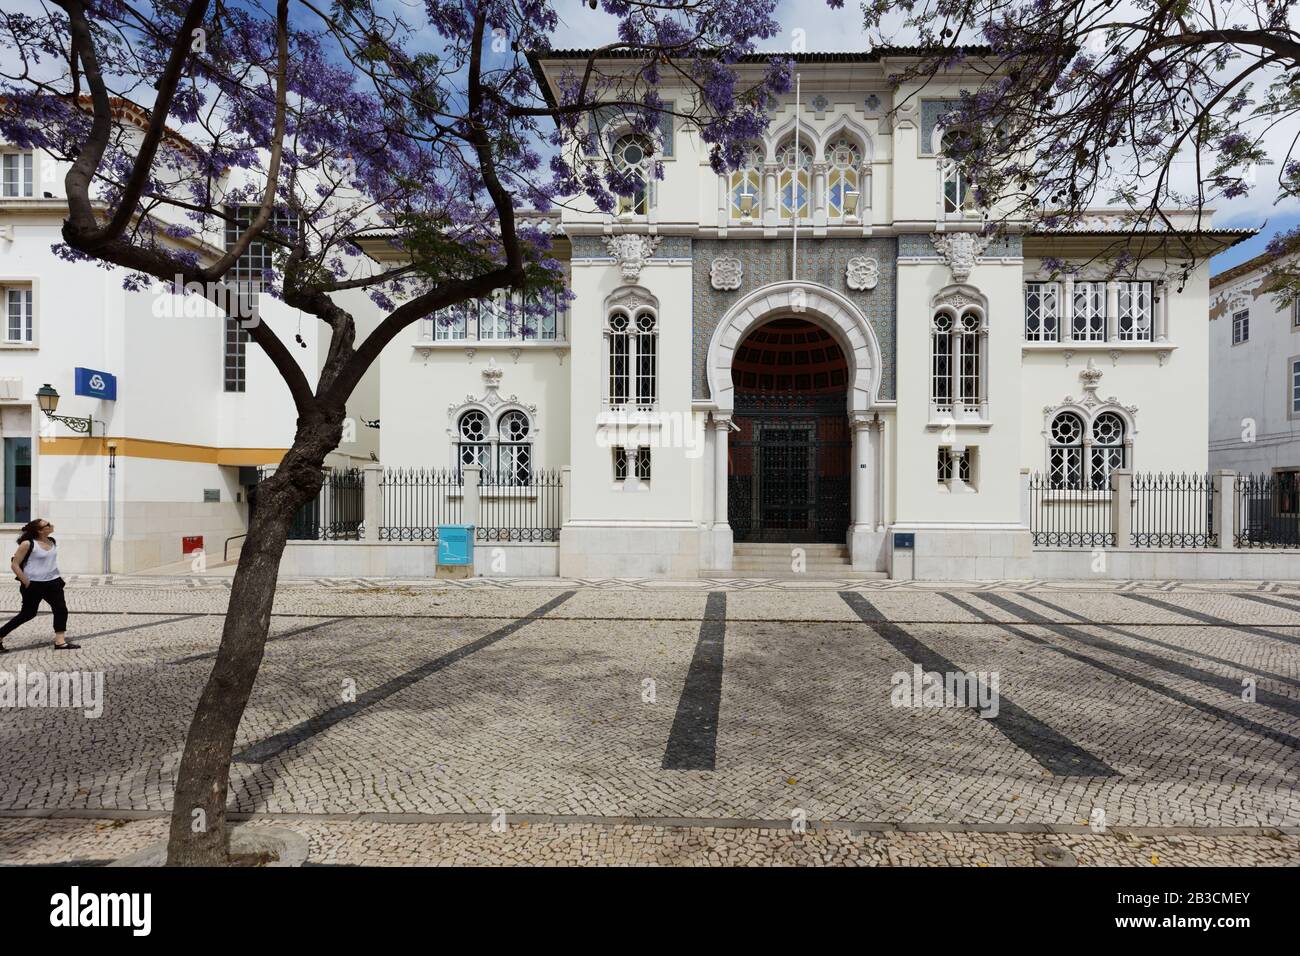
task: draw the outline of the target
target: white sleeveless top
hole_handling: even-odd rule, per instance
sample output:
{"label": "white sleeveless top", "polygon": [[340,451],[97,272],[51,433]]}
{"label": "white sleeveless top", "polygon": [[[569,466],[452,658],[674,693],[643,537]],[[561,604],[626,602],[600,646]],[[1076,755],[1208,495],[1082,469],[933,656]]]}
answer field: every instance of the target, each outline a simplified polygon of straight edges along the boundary
{"label": "white sleeveless top", "polygon": [[57,545],[53,545],[46,551],[37,541],[32,540],[30,553],[23,571],[31,581],[49,581],[57,579],[60,575],[57,565]]}

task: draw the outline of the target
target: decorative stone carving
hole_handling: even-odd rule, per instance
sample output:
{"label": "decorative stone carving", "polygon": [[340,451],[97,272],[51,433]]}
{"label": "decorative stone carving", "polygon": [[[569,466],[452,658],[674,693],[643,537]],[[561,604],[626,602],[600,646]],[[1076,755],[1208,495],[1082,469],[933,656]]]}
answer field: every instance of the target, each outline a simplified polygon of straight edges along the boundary
{"label": "decorative stone carving", "polygon": [[915,129],[918,125],[918,115],[917,98],[909,97],[905,102],[898,105],[891,113],[893,129],[911,128]]}
{"label": "decorative stone carving", "polygon": [[609,253],[619,264],[623,281],[631,283],[638,280],[642,267],[654,254],[661,240],[660,236],[646,236],[631,234],[624,234],[610,237],[604,237],[604,241]]}
{"label": "decorative stone carving", "polygon": [[504,371],[498,364],[493,356],[481,372],[485,385],[489,391],[494,391],[498,389]]}
{"label": "decorative stone carving", "polygon": [[710,277],[712,288],[719,290],[734,290],[740,287],[743,275],[743,265],[740,259],[727,256],[722,256],[713,259],[710,268]]}
{"label": "decorative stone carving", "polygon": [[880,106],[880,98],[875,94],[871,94],[865,99],[864,104],[867,112],[876,112]]}
{"label": "decorative stone carving", "polygon": [[849,288],[855,290],[862,291],[874,289],[878,283],[879,277],[879,265],[877,260],[870,257],[860,256],[851,258],[848,262],[846,268],[846,281]]}
{"label": "decorative stone carving", "polygon": [[1091,406],[1098,403],[1096,392],[1103,374],[1101,370],[1097,368],[1092,357],[1089,357],[1085,368],[1080,371],[1079,376],[1084,392],[1082,404]]}
{"label": "decorative stone carving", "polygon": [[484,393],[480,398],[468,393],[463,403],[453,403],[448,405],[448,416],[453,422],[466,407],[475,405],[493,409],[503,404],[519,405],[531,415],[536,416],[537,405],[522,405],[515,394],[505,398],[498,393],[504,369],[496,363],[495,357],[491,357],[481,372],[484,383]]}
{"label": "decorative stone carving", "polygon": [[945,305],[953,308],[959,310],[968,305],[979,304],[978,300],[971,296],[961,291],[953,291],[939,300],[935,305]]}
{"label": "decorative stone carving", "polygon": [[952,233],[933,233],[930,238],[938,253],[950,267],[954,281],[964,282],[984,251],[992,241],[992,237],[970,232],[954,232]]}

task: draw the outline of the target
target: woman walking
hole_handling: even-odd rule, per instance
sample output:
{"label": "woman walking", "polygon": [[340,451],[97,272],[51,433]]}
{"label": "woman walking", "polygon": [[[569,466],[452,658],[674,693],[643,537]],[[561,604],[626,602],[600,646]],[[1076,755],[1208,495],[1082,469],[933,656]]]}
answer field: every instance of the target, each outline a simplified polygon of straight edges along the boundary
{"label": "woman walking", "polygon": [[56,650],[79,650],[79,645],[67,641],[65,632],[68,614],[64,598],[64,582],[57,567],[57,544],[51,536],[53,525],[41,519],[35,519],[24,526],[18,539],[19,545],[11,561],[11,568],[20,583],[21,607],[20,612],[0,628],[0,653],[6,652],[3,643],[4,638],[22,624],[36,617],[40,601],[45,601],[53,611],[54,645]]}

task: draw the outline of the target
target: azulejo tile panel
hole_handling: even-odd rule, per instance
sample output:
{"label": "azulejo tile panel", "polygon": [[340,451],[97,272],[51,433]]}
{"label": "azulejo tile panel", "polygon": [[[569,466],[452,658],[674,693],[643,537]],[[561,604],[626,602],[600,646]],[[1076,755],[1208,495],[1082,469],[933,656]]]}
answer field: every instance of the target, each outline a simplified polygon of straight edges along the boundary
{"label": "azulejo tile panel", "polygon": [[[881,349],[882,361],[880,398],[887,400],[895,399],[896,241],[893,237],[837,239],[799,239],[797,277],[829,287],[852,301],[871,324]],[[693,340],[693,376],[695,398],[708,399],[707,354],[712,334],[734,303],[766,285],[791,279],[791,240],[783,239],[700,239],[695,242],[692,282]],[[738,290],[718,290],[711,287],[708,263],[722,255],[739,258],[743,265],[743,282]],[[858,291],[848,288],[846,273],[849,258],[868,255],[879,262],[879,282],[872,290]]]}

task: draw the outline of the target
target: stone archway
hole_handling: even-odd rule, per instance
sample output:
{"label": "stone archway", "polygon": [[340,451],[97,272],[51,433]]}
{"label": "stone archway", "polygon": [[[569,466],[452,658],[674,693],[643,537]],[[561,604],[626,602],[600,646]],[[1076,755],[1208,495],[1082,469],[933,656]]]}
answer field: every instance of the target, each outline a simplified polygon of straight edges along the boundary
{"label": "stone archway", "polygon": [[880,479],[884,444],[881,422],[875,413],[879,397],[882,364],[881,351],[873,329],[853,302],[834,290],[816,283],[791,280],[758,288],[734,304],[712,334],[707,354],[706,374],[711,400],[712,457],[706,470],[706,492],[711,484],[712,494],[706,494],[705,523],[709,538],[705,564],[719,570],[731,568],[734,540],[729,518],[728,477],[730,468],[729,441],[736,405],[736,392],[732,375],[737,349],[753,329],[779,316],[805,319],[825,329],[840,346],[849,368],[845,413],[853,430],[851,497],[851,521],[847,541],[855,568],[874,568],[883,525],[883,503]]}
{"label": "stone archway", "polygon": [[731,375],[736,349],[752,328],[776,315],[789,315],[815,322],[827,329],[843,349],[850,368],[847,414],[857,416],[872,410],[877,403],[881,376],[881,351],[873,329],[854,304],[836,291],[822,285],[794,280],[765,286],[750,293],[734,305],[715,329],[708,348],[706,374],[713,405],[721,415],[729,415],[734,408],[734,392]]}

